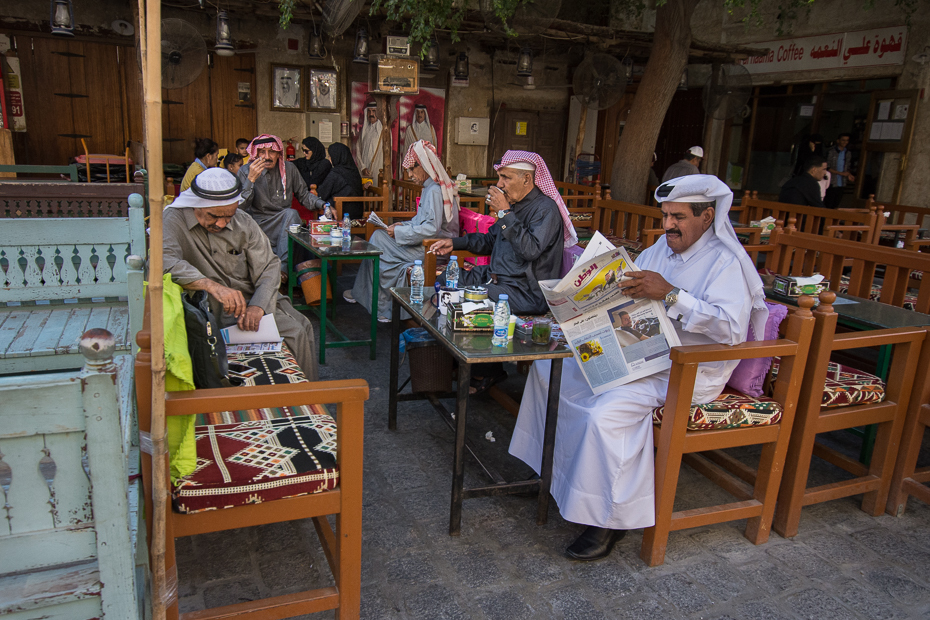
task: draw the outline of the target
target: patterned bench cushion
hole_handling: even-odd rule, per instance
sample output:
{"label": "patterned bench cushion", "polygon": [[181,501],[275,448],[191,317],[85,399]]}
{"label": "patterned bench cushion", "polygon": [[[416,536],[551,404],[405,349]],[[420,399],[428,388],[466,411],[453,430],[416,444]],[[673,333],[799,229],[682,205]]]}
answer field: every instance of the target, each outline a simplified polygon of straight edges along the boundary
{"label": "patterned bench cushion", "polygon": [[[688,430],[711,430],[777,424],[782,417],[783,407],[775,401],[764,397],[752,397],[740,394],[728,388],[711,403],[692,404],[687,426]],[[653,424],[660,425],[664,414],[664,406],[653,409]]]}
{"label": "patterned bench cushion", "polygon": [[[909,310],[915,310],[918,299],[916,295],[905,293],[904,300],[902,307]],[[870,289],[869,298],[872,301],[880,301],[882,290],[882,286],[873,284]],[[850,279],[849,276],[842,276],[838,292],[843,293],[848,293],[849,283]],[[912,271],[911,273],[912,277],[916,273],[923,273]]]}
{"label": "patterned bench cushion", "polygon": [[[836,407],[876,403],[883,402],[885,395],[885,384],[880,378],[869,373],[830,361],[828,366],[822,402],[822,407]],[[779,365],[777,357],[773,363],[772,372],[773,377],[777,376]]]}
{"label": "patterned bench cushion", "polygon": [[193,473],[179,480],[172,492],[174,509],[187,514],[291,497],[330,490],[337,486],[339,476],[336,461],[336,423],[328,413],[196,427],[197,467]]}

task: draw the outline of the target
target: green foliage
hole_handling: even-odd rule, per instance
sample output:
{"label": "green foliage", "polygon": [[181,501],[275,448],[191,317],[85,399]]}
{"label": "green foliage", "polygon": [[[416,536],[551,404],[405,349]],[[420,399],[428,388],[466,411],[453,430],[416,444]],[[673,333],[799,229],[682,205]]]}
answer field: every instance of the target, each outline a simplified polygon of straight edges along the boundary
{"label": "green foliage", "polygon": [[295,0],[279,0],[279,8],[280,14],[279,23],[282,29],[286,30],[291,22],[293,15],[293,9],[295,5]]}

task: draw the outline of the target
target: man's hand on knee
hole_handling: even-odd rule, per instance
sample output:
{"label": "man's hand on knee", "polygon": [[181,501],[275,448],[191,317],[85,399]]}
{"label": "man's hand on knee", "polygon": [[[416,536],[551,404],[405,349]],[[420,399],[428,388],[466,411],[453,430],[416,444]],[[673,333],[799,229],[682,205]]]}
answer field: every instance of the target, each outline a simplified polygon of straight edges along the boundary
{"label": "man's hand on knee", "polygon": [[238,327],[244,331],[257,331],[264,314],[263,308],[256,306],[248,306],[245,312],[238,318]]}

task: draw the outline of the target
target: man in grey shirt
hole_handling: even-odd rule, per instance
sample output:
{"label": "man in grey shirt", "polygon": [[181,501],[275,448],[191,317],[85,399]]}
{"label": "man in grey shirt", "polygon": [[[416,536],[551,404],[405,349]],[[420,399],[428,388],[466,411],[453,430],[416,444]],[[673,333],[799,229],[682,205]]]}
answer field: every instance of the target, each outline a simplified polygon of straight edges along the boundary
{"label": "man in grey shirt", "polygon": [[241,209],[252,216],[267,236],[274,252],[281,259],[281,269],[286,270],[288,255],[288,226],[303,224],[300,215],[291,206],[294,195],[309,210],[321,210],[324,206],[324,201],[311,193],[295,165],[285,160],[282,141],[276,136],[264,134],[252,140],[248,148],[250,162],[239,169],[238,176],[242,186],[242,198]]}
{"label": "man in grey shirt", "polygon": [[672,179],[690,175],[700,174],[699,166],[702,160],[704,155],[702,147],[698,146],[692,146],[684,155],[683,159],[669,166],[662,178],[662,182],[664,183]]}
{"label": "man in grey shirt", "polygon": [[318,373],[314,354],[315,340],[312,326],[307,318],[294,309],[286,297],[278,293],[280,261],[272,251],[268,238],[250,216],[238,209],[241,185],[233,174],[222,168],[212,168],[198,175],[191,187],[180,195],[164,212],[164,272],[171,274],[173,281],[188,290],[205,290],[210,297],[211,309],[223,327],[236,324],[243,330],[256,331],[263,316],[272,313],[279,332],[309,380],[316,380]]}

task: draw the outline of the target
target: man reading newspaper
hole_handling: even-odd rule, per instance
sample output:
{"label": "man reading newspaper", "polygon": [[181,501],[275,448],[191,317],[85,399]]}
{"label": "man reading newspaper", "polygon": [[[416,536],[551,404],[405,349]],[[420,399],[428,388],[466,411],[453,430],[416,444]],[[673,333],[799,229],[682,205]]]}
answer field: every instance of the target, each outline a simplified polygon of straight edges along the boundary
{"label": "man reading newspaper", "polygon": [[[652,408],[664,404],[670,373],[665,369],[595,394],[587,381],[576,357],[566,361],[563,369],[551,491],[565,519],[588,526],[566,551],[569,558],[585,561],[605,558],[627,530],[655,525]],[[661,301],[682,345],[719,343],[733,345],[746,341],[750,323],[761,338],[767,316],[761,280],[738,240],[727,216],[733,194],[725,184],[712,175],[693,175],[670,180],[656,189],[655,197],[661,204],[665,236],[641,254],[635,264],[640,270],[625,272],[619,286],[629,298]],[[543,434],[550,367],[548,363],[536,362],[530,372],[509,451],[539,472],[542,456]],[[695,404],[718,397],[738,362],[700,364],[693,397]]]}

